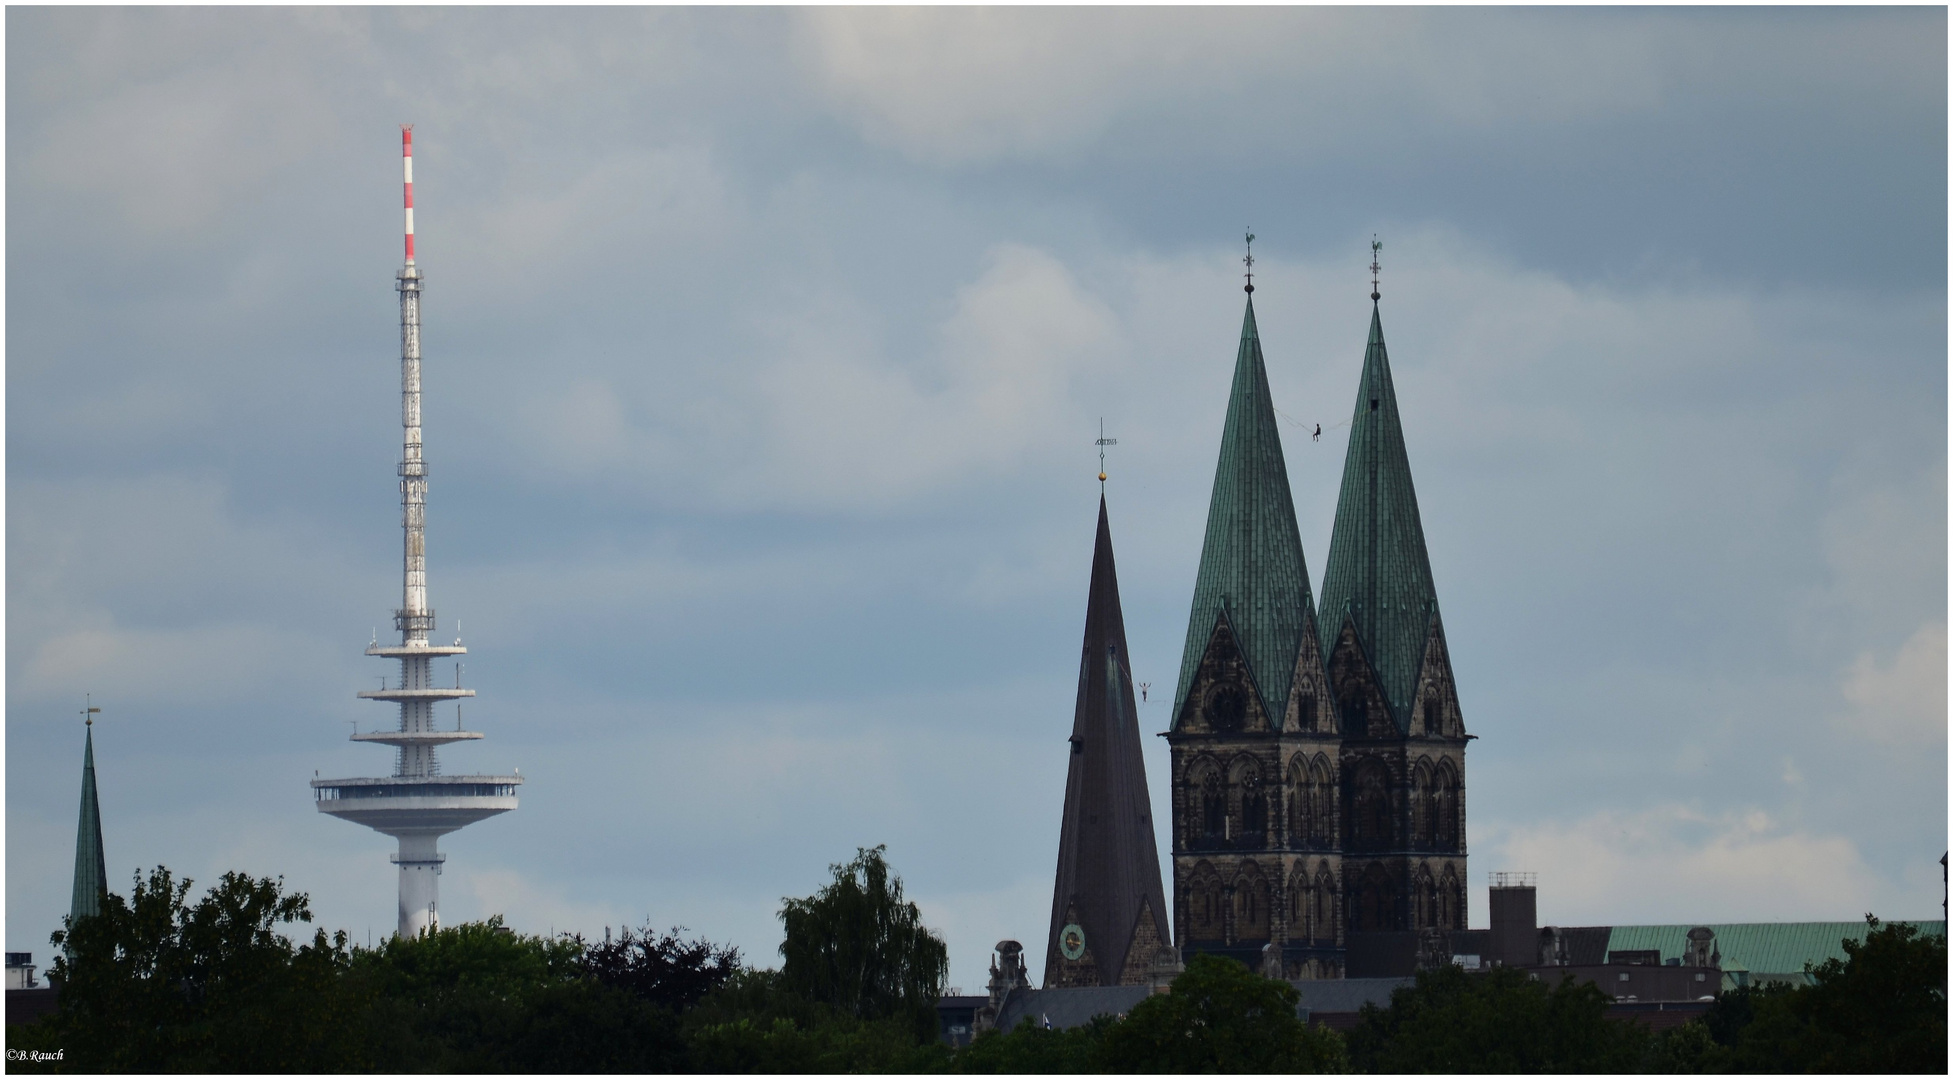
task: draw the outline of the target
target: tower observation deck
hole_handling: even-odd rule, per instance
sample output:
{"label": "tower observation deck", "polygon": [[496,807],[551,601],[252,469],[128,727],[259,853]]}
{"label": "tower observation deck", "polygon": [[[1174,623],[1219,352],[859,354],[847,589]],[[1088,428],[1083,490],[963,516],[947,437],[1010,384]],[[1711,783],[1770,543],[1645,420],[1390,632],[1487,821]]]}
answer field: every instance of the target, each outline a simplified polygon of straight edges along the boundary
{"label": "tower observation deck", "polygon": [[395,763],[391,777],[312,780],[317,810],[395,837],[398,841],[399,895],[398,934],[409,938],[438,927],[438,880],[445,857],[436,850],[439,836],[517,807],[518,775],[443,775],[437,753],[442,746],[483,738],[480,733],[460,730],[458,703],[455,728],[437,730],[434,709],[439,703],[473,697],[475,691],[461,688],[458,659],[454,687],[435,686],[433,661],[467,654],[458,637],[451,646],[430,643],[437,622],[427,595],[424,536],[427,471],[422,455],[419,303],[422,281],[414,259],[411,127],[403,126],[405,265],[395,276],[401,311],[403,456],[399,468],[404,540],[403,601],[393,620],[401,636],[400,645],[369,644],[365,654],[399,661],[398,685],[359,692],[357,697],[399,705],[398,730],[353,734],[352,741],[394,747]]}

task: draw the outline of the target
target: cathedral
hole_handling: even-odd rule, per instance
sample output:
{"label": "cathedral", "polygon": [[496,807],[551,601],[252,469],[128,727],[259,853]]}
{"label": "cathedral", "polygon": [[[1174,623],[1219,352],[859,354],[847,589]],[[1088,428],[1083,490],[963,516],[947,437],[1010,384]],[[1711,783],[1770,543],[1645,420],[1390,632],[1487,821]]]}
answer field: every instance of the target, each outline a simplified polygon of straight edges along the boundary
{"label": "cathedral", "polygon": [[1320,601],[1312,596],[1249,290],[1170,727],[1175,935],[1184,951],[1227,954],[1258,970],[1291,978],[1341,978],[1349,932],[1465,929],[1464,731],[1412,482],[1373,284],[1373,308]]}
{"label": "cathedral", "polygon": [[1047,987],[1138,985],[1179,951],[1226,954],[1273,978],[1333,979],[1345,976],[1350,933],[1463,930],[1467,927],[1464,807],[1464,729],[1411,476],[1381,323],[1379,291],[1373,281],[1373,307],[1320,599],[1312,593],[1256,323],[1250,283],[1170,723],[1172,900],[1168,931],[1104,500],[1101,504],[1045,969]]}

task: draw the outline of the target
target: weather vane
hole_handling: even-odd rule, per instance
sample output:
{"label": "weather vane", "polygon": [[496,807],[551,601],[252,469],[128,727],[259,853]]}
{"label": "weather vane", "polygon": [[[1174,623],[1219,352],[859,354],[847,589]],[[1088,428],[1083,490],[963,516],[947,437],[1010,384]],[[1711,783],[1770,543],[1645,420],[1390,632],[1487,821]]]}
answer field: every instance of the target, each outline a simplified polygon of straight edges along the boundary
{"label": "weather vane", "polygon": [[1099,427],[1099,437],[1095,443],[1099,450],[1099,477],[1102,487],[1107,479],[1104,462],[1105,458],[1105,447],[1117,444],[1117,440],[1105,437],[1103,429],[1103,419],[1101,417]]}
{"label": "weather vane", "polygon": [[1246,239],[1247,253],[1243,261],[1247,269],[1246,274],[1247,282],[1245,288],[1245,292],[1251,295],[1254,291],[1252,280],[1252,267],[1254,263],[1252,256],[1252,244],[1255,237],[1251,230],[1246,233]]}
{"label": "weather vane", "polygon": [[92,716],[102,712],[101,708],[92,706],[92,694],[85,694],[85,706],[81,713],[84,716],[85,724],[92,727]]}
{"label": "weather vane", "polygon": [[1380,300],[1379,278],[1380,268],[1380,253],[1382,245],[1373,233],[1372,250],[1372,262],[1370,268],[1372,275],[1372,292],[1371,297],[1374,302]]}

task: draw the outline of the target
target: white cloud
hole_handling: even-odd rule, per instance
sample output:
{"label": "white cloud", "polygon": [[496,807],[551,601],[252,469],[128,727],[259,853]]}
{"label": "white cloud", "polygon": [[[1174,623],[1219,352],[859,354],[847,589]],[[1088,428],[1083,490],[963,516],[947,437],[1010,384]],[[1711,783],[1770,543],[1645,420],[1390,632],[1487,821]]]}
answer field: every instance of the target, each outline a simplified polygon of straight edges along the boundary
{"label": "white cloud", "polygon": [[1789,828],[1762,809],[1710,813],[1670,802],[1635,812],[1608,811],[1568,822],[1550,821],[1511,827],[1487,846],[1499,854],[1498,868],[1536,871],[1540,876],[1541,922],[1568,925],[1636,923],[1849,919],[1874,908],[1890,894],[1848,838]]}
{"label": "white cloud", "polygon": [[560,932],[582,931],[588,936],[595,928],[636,926],[629,913],[607,904],[583,902],[573,899],[568,888],[560,883],[538,883],[514,869],[468,869],[445,875],[442,907],[447,923],[482,921],[494,915],[503,915],[506,925],[528,934],[548,934],[552,928]]}
{"label": "white cloud", "polygon": [[290,13],[290,19],[261,13],[108,12],[64,23],[82,61],[75,70],[29,84],[44,92],[65,83],[72,107],[60,123],[39,129],[24,155],[27,175],[39,184],[89,193],[116,215],[116,223],[148,236],[179,239],[205,229],[227,211],[260,197],[274,176],[332,144],[340,133],[339,117],[319,70],[334,64],[371,62],[366,20],[357,11]]}
{"label": "white cloud", "polygon": [[[1418,128],[1433,138],[1523,125],[1585,123],[1629,113],[1648,113],[1694,93],[1741,99],[1758,81],[1784,82],[1776,58],[1795,55],[1796,87],[1835,99],[1884,91],[1915,95],[1919,56],[1893,57],[1889,32],[1856,26],[1755,26],[1647,12],[1559,19],[1539,13],[1332,9],[1091,9],[824,8],[799,11],[794,45],[807,77],[835,110],[871,140],[930,163],[953,165],[1036,158],[1084,159],[1125,119],[1154,144],[1199,144],[1216,129],[1231,130],[1281,155],[1318,150],[1331,140],[1405,137]],[[1204,112],[1201,128],[1179,126]]]}
{"label": "white cloud", "polygon": [[1909,754],[1943,756],[1947,733],[1948,628],[1944,622],[1922,625],[1885,665],[1871,652],[1861,653],[1846,672],[1842,691],[1851,711],[1837,719],[1847,732],[1902,749]]}

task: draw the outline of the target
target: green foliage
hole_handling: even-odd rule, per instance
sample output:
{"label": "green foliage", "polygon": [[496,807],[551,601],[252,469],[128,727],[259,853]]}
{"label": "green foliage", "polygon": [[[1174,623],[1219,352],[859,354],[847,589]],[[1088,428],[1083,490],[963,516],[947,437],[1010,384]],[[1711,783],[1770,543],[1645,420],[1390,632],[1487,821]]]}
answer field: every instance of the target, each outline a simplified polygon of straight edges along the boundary
{"label": "green foliage", "polygon": [[1456,1072],[1633,1072],[1648,1055],[1649,1034],[1643,1026],[1604,1019],[1608,998],[1592,985],[1565,980],[1549,986],[1518,969],[1502,968],[1483,974],[1469,974],[1452,965],[1418,973],[1415,985],[1394,990],[1389,1008],[1365,1007],[1347,1042],[1355,1071],[1395,1073]]}
{"label": "green foliage", "polygon": [[202,1071],[219,1072],[370,1071],[428,1072],[919,1071],[939,1066],[950,1054],[934,1043],[933,996],[946,967],[946,952],[902,895],[876,850],[837,872],[837,885],[789,907],[809,918],[800,927],[837,927],[861,976],[851,997],[829,981],[821,998],[790,985],[783,972],[743,970],[735,950],[644,928],[592,943],[574,935],[546,938],[512,932],[498,917],[363,949],[349,948],[344,933],[295,946],[279,929],[311,918],[306,896],[284,894],[281,882],[229,874],[196,905],[189,902],[191,885],[161,868],[137,880],[128,900],[108,894],[102,914],[68,926],[55,939],[68,953],[50,973],[63,983],[60,1010],[37,1025],[8,1028],[10,1049],[66,1050],[62,1062],[13,1062],[20,1071]]}
{"label": "green foliage", "polygon": [[1310,1027],[1295,1014],[1300,995],[1288,982],[1261,977],[1235,960],[1199,954],[1175,980],[1170,994],[1150,996],[1135,1006],[1123,1022],[1108,1028],[1102,1050],[1106,1072],[1343,1072],[1347,1064],[1339,1036]]}
{"label": "green foliage", "polygon": [[932,1056],[946,1056],[948,1050],[934,1051],[933,1038],[919,1040],[908,1017],[859,1019],[825,1002],[812,1000],[789,989],[781,972],[773,970],[742,970],[706,996],[686,1015],[686,1036],[695,1070],[707,1072],[907,1072],[925,1068]]}
{"label": "green foliage", "polygon": [[360,1010],[357,994],[343,979],[352,958],[343,932],[329,939],[319,930],[305,947],[295,946],[277,928],[312,919],[305,894],[284,895],[281,881],[228,873],[193,906],[186,902],[192,883],[159,866],[145,879],[138,873],[130,898],[105,893],[99,915],[65,922],[51,940],[63,950],[49,973],[61,986],[60,1009],[33,1027],[9,1028],[9,1048],[66,1050],[60,1068],[69,1071],[273,1071],[362,1069],[367,1060],[341,1036],[342,1026]]}
{"label": "green foliage", "polygon": [[683,1067],[685,1056],[676,1013],[655,1003],[587,976],[582,943],[571,936],[552,939],[510,932],[498,918],[442,929],[410,939],[392,938],[376,949],[356,953],[350,980],[368,990],[374,1005],[361,1028],[375,1058],[404,1071],[455,1072],[524,1071],[663,1071]]}
{"label": "green foliage", "polygon": [[1088,1024],[1066,1030],[1047,1030],[1028,1020],[1009,1033],[986,1032],[939,1066],[944,1071],[966,1073],[1306,1073],[1346,1071],[1347,1063],[1341,1038],[1333,1032],[1311,1028],[1295,1014],[1299,995],[1290,983],[1261,977],[1234,960],[1208,955],[1196,956],[1173,984],[1171,993],[1146,997],[1123,1017],[1098,1017]]}
{"label": "green foliage", "polygon": [[833,881],[810,898],[783,898],[780,917],[784,925],[782,989],[832,1007],[858,1020],[896,1018],[911,1024],[917,1040],[934,1038],[934,1007],[948,972],[946,944],[921,923],[919,908],[903,899],[902,882],[890,872],[881,847],[859,850],[855,861],[831,866]]}
{"label": "green foliage", "polygon": [[602,984],[627,991],[639,997],[674,1010],[683,1010],[697,1004],[703,997],[735,976],[740,970],[738,952],[735,948],[716,946],[702,939],[687,941],[681,937],[682,927],[658,934],[648,923],[639,933],[626,928],[614,939],[607,927],[603,941],[584,943],[579,935],[571,938],[580,948],[583,973]]}
{"label": "green foliage", "polygon": [[1947,944],[1944,935],[1922,936],[1911,923],[1884,924],[1869,914],[1865,941],[1843,940],[1846,960],[1831,959],[1811,970],[1814,986],[1749,988],[1722,995],[1704,1022],[1723,1052],[1706,1057],[1711,1065],[1733,1071],[1760,1072],[1941,1073],[1947,1069]]}
{"label": "green foliage", "polygon": [[983,1032],[970,1044],[936,1066],[939,1071],[974,1074],[1073,1074],[1105,1071],[1103,1047],[1107,1032],[1124,1021],[1101,1015],[1086,1024],[1068,1029],[1048,1029],[1027,1020],[1008,1033],[994,1030]]}

